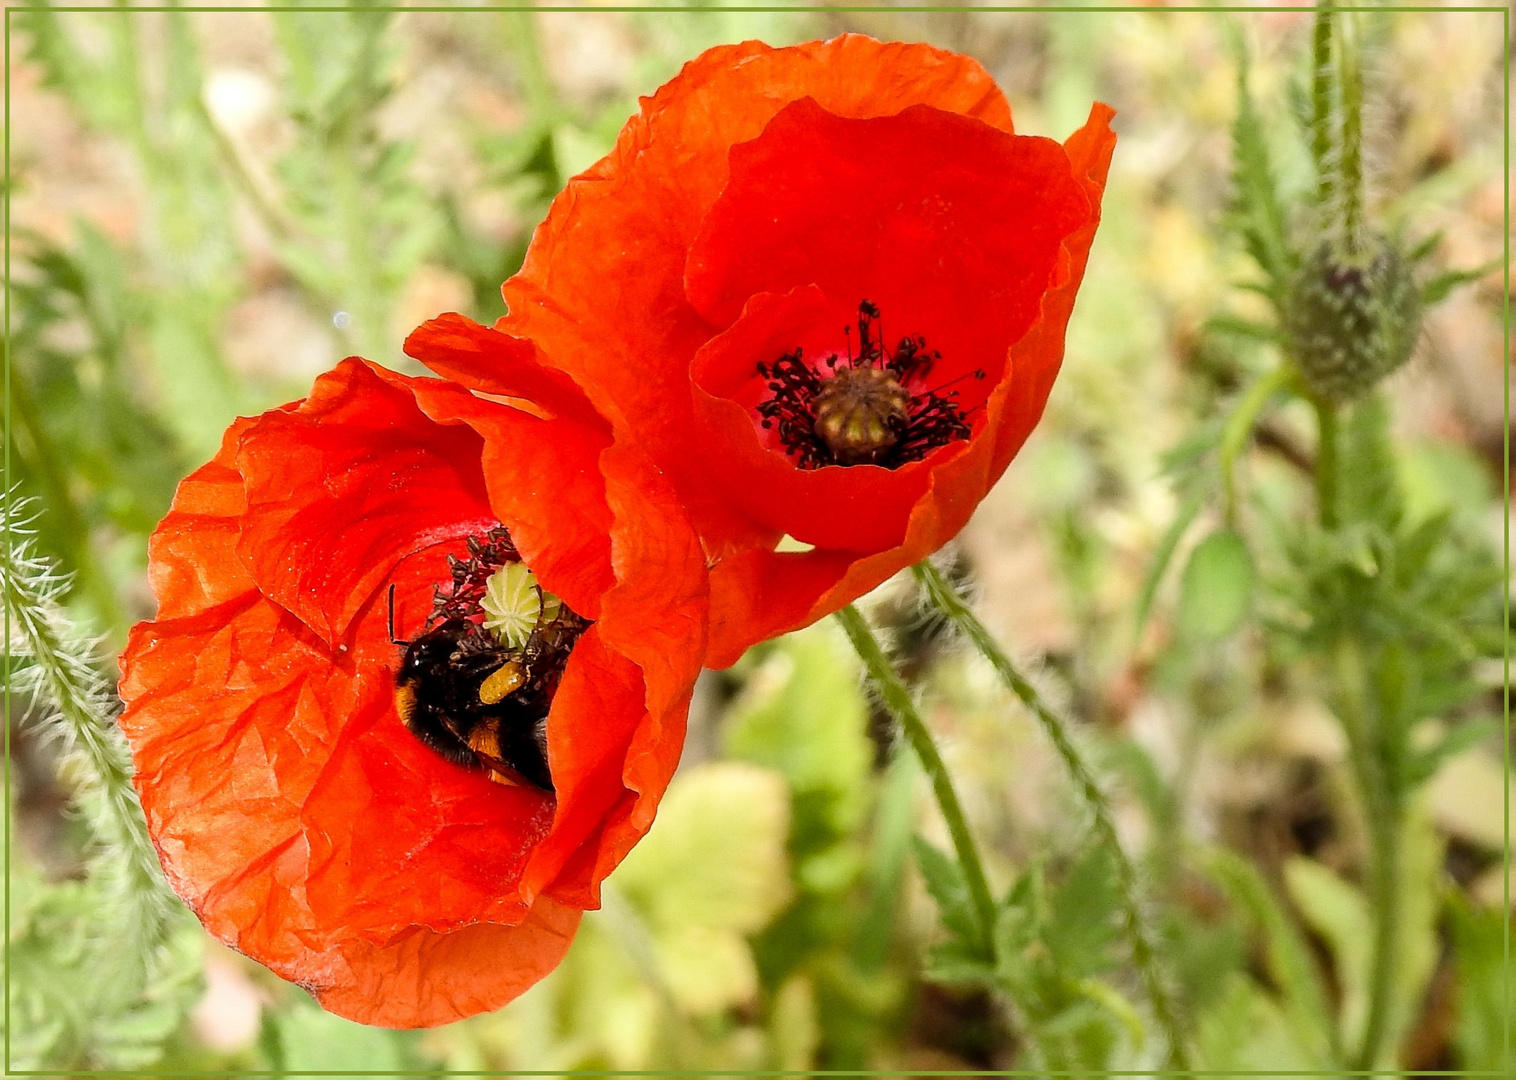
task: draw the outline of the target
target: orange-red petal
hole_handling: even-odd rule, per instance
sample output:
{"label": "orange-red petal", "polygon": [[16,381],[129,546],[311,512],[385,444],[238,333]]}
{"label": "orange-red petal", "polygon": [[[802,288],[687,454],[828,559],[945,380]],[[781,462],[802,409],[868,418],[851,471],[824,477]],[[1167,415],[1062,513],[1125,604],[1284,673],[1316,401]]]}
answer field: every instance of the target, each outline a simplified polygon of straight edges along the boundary
{"label": "orange-red petal", "polygon": [[711,567],[712,620],[707,665],[714,667],[730,666],[753,642],[806,625],[852,601],[898,571],[926,557],[955,536],[1019,450],[1041,416],[1063,356],[1064,336],[1098,224],[1100,204],[1116,140],[1109,123],[1115,112],[1097,102],[1086,124],[1064,144],[1072,173],[1087,193],[1094,216],[1063,241],[1051,284],[1042,297],[1037,320],[1009,347],[1006,371],[986,402],[983,420],[962,454],[943,454],[933,465],[925,493],[911,504],[904,534],[896,544],[869,552],[822,549],[797,554],[755,549]]}
{"label": "orange-red petal", "polygon": [[676,484],[712,557],[777,540],[780,533],[752,521],[729,503],[723,480],[702,469],[689,448],[692,418],[687,362],[715,330],[689,303],[682,286],[686,256],[707,212],[727,182],[730,147],[753,139],[789,103],[807,95],[837,117],[890,117],[915,103],[966,116],[1006,132],[1012,129],[1009,109],[994,82],[974,59],[924,45],[880,42],[856,34],[777,50],[758,41],[708,49],[649,99],[623,129],[611,154],[566,187],[535,234],[522,271],[502,289],[510,312],[496,328],[535,343],[547,362],[570,373],[618,429],[628,431]]}
{"label": "orange-red petal", "polygon": [[[1104,105],[1066,145],[1015,135],[1006,101],[977,62],[948,52],[848,35],[779,50],[754,42],[709,50],[641,105],[606,158],[569,183],[534,237],[521,272],[502,288],[510,311],[495,327],[514,342],[531,341],[544,361],[571,374],[622,439],[644,448],[687,505],[712,566],[713,634],[708,663],[723,667],[753,642],[815,620],[940,546],[959,530],[1039,419],[1062,356],[1063,334],[1095,230],[1113,139]],[[911,387],[913,394],[982,371],[984,380],[955,383],[971,436],[894,470],[865,465],[800,470],[755,412],[765,390],[755,367],[797,347],[826,355],[865,298],[882,308],[885,334],[923,336],[942,356],[932,381]],[[489,363],[477,349],[469,362],[433,366],[482,390],[489,390]],[[798,556],[774,550],[785,534],[816,547]]]}

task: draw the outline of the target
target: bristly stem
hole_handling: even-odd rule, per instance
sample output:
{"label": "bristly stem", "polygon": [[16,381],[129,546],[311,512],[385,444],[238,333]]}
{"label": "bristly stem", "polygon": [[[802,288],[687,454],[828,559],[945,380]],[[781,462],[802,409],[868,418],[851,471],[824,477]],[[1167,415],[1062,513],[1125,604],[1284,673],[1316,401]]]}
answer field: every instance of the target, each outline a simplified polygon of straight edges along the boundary
{"label": "bristly stem", "polygon": [[1333,193],[1333,172],[1331,165],[1332,68],[1331,63],[1332,3],[1319,1],[1316,8],[1312,37],[1311,124],[1311,147],[1318,178],[1318,204],[1324,208],[1330,205]]}
{"label": "bristly stem", "polygon": [[871,680],[877,687],[887,708],[903,729],[931,782],[934,794],[949,831],[958,861],[966,882],[985,946],[991,947],[996,918],[996,907],[960,803],[945,765],[907,687],[886,655],[866,621],[854,606],[850,605],[837,612],[837,616]]}
{"label": "bristly stem", "polygon": [[1383,725],[1368,688],[1371,683],[1359,641],[1349,633],[1337,640],[1332,657],[1336,686],[1336,709],[1347,733],[1351,763],[1362,795],[1371,839],[1369,885],[1376,924],[1368,996],[1368,1011],[1361,1042],[1351,1063],[1353,1069],[1372,1070],[1379,1060],[1387,1038],[1396,969],[1400,958],[1399,935],[1401,930],[1400,867],[1399,842],[1403,802],[1384,752]]}
{"label": "bristly stem", "polygon": [[955,588],[929,560],[912,567],[934,607],[956,627],[991,664],[1007,687],[1035,714],[1057,750],[1089,810],[1100,841],[1112,854],[1116,863],[1124,926],[1134,961],[1147,991],[1155,1018],[1168,1040],[1171,1067],[1181,1070],[1189,1069],[1188,1055],[1174,1003],[1158,965],[1155,950],[1139,906],[1135,870],[1120,843],[1110,806],[1093,772],[1076,747],[1063,721],[1046,705],[1031,683],[1024,678]]}
{"label": "bristly stem", "polygon": [[1363,82],[1355,12],[1339,13],[1337,43],[1339,95],[1341,108],[1340,190],[1343,243],[1348,253],[1356,253],[1360,247],[1363,229],[1362,116]]}
{"label": "bristly stem", "polygon": [[1338,477],[1339,473],[1338,454],[1339,447],[1338,430],[1338,413],[1336,404],[1319,397],[1313,397],[1312,402],[1318,419],[1318,447],[1315,476],[1318,506],[1318,516],[1321,526],[1326,529],[1336,529],[1338,522]]}

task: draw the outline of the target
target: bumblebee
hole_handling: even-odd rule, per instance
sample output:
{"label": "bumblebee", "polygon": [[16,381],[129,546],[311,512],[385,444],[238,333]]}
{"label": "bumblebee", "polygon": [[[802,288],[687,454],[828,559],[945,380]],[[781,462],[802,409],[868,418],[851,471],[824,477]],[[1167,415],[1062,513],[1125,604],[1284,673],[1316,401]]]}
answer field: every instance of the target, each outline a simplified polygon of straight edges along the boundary
{"label": "bumblebee", "polygon": [[459,765],[484,767],[490,779],[506,785],[528,786],[549,792],[554,790],[547,760],[546,719],[553,688],[541,674],[534,677],[533,651],[505,649],[473,620],[449,617],[410,641],[395,639],[393,627],[394,586],[390,588],[389,633],[391,643],[405,647],[396,681],[395,699],[398,716],[409,731],[440,756]]}

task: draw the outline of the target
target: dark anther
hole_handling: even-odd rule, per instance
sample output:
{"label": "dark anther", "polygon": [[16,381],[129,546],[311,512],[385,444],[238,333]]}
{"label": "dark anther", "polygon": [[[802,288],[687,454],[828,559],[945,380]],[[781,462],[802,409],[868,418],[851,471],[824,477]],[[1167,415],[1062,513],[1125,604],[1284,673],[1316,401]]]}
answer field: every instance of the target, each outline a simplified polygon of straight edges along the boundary
{"label": "dark anther", "polygon": [[466,542],[470,557],[464,560],[448,554],[448,561],[451,573],[451,590],[445,593],[440,585],[434,589],[433,610],[427,621],[427,629],[452,619],[471,619],[479,614],[489,577],[504,564],[522,561],[507,531],[503,526],[497,526],[481,537],[470,535]]}
{"label": "dark anther", "polygon": [[[757,374],[766,381],[772,396],[758,405],[762,428],[774,430],[801,469],[813,469],[831,465],[876,464],[890,469],[920,459],[938,447],[970,435],[969,414],[955,403],[958,392],[937,393],[958,379],[933,389],[915,389],[910,384],[926,378],[941,357],[921,336],[902,338],[892,353],[886,354],[879,307],[865,299],[858,307],[859,353],[852,356],[851,326],[844,328],[848,351],[846,366],[835,352],[821,360],[814,368],[804,362],[799,348],[770,363],[758,363]],[[978,380],[986,377],[982,369],[969,373]]]}

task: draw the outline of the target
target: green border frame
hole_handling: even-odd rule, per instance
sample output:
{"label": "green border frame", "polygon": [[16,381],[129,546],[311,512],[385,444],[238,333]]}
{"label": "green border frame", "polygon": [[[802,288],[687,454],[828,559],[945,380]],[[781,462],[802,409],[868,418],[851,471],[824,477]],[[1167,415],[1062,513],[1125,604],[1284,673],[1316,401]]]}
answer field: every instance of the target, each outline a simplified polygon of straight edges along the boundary
{"label": "green border frame", "polygon": [[[678,1070],[457,1070],[391,1071],[369,1070],[281,1071],[259,1070],[204,1071],[196,1070],[12,1070],[10,1066],[9,924],[10,920],[10,688],[8,679],[3,688],[3,782],[5,833],[3,906],[6,929],[5,945],[3,1071],[11,1076],[232,1077],[370,1077],[492,1076],[663,1077],[671,1075],[713,1077],[861,1077],[934,1076],[1053,1077],[1090,1075],[1066,1070]],[[853,13],[992,12],[1299,13],[1304,4],[1192,4],[1155,7],[1147,4],[883,5],[794,4],[693,6],[645,4],[567,5],[523,4],[468,6],[453,4],[382,5],[373,10],[433,12],[481,11],[562,13],[647,11],[674,14],[820,12]],[[1503,159],[1504,292],[1502,318],[1506,365],[1503,387],[1503,494],[1506,510],[1503,522],[1502,553],[1507,588],[1504,598],[1505,621],[1510,624],[1511,275],[1510,256],[1511,117],[1511,8],[1504,4],[1462,5],[1401,5],[1389,0],[1383,4],[1343,4],[1341,12],[1502,13],[1504,50]],[[4,431],[10,430],[11,134],[11,12],[42,8],[63,12],[273,12],[281,6],[147,5],[143,6],[21,4],[6,6],[4,25],[4,226],[3,374],[0,378]],[[1508,917],[1502,927],[1505,975],[1505,1057],[1511,1057],[1510,813],[1511,651],[1508,633],[1503,661],[1505,746],[1503,898]],[[1335,1077],[1405,1076],[1405,1070],[1164,1070],[1110,1070],[1095,1074],[1108,1077],[1208,1076]],[[8,511],[12,500],[8,438],[0,457],[0,497]],[[1499,1070],[1419,1070],[1416,1076],[1503,1077],[1509,1074]],[[8,661],[11,621],[8,605],[4,613],[4,656]],[[352,11],[351,5],[304,6],[308,12]],[[7,562],[13,549],[8,524],[0,541]]]}

